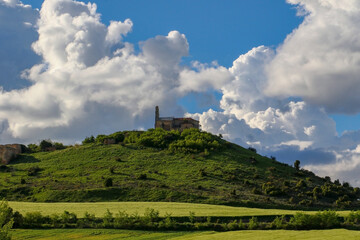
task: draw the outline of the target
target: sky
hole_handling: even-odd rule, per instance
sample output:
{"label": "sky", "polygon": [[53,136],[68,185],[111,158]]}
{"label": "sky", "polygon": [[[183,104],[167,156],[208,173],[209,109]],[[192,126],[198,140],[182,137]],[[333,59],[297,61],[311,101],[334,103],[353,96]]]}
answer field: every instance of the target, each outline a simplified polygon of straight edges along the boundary
{"label": "sky", "polygon": [[161,116],[188,116],[199,120],[203,130],[222,135],[228,140],[246,147],[255,147],[262,155],[275,156],[277,160],[291,164],[300,159],[302,167],[321,175],[349,182],[354,186],[360,186],[360,93],[360,2],[354,0],[313,0],[279,0],[275,1],[249,0],[148,1],[96,0],[89,2],[70,0],[0,0],[0,143],[36,143],[43,139],[50,139],[68,144],[79,142],[87,136],[126,130],[152,128],[154,123],[154,106],[159,105]]}

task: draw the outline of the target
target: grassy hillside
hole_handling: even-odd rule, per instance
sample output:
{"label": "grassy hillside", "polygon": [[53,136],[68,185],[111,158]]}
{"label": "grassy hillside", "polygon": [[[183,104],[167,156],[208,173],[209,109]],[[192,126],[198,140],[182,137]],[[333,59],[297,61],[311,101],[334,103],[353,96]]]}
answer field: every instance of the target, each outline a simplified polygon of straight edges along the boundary
{"label": "grassy hillside", "polygon": [[[100,135],[96,138],[87,138],[84,145],[72,146],[61,150],[30,153],[24,154],[7,166],[2,166],[0,170],[0,195],[11,201],[62,202],[107,201],[155,201],[204,203],[249,206],[299,208],[325,208],[334,207],[343,208],[356,207],[359,196],[359,188],[353,188],[347,184],[342,185],[316,176],[311,172],[300,170],[259,155],[252,149],[246,149],[223,140],[217,136],[195,130],[189,130],[182,133],[151,130],[146,132],[128,132],[116,133],[109,136]],[[103,144],[108,139],[114,139],[116,144]],[[32,151],[37,148],[31,145]],[[36,151],[41,150],[40,145]]]}

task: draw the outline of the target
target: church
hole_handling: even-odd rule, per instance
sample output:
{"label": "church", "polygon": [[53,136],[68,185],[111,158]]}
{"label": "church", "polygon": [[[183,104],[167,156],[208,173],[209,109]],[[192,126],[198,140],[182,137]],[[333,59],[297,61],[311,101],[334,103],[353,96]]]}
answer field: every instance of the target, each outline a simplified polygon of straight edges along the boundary
{"label": "church", "polygon": [[175,130],[182,131],[185,129],[194,128],[199,129],[200,127],[199,121],[195,120],[191,118],[184,118],[164,117],[160,117],[159,111],[159,107],[157,105],[155,108],[155,128],[161,128],[168,131]]}

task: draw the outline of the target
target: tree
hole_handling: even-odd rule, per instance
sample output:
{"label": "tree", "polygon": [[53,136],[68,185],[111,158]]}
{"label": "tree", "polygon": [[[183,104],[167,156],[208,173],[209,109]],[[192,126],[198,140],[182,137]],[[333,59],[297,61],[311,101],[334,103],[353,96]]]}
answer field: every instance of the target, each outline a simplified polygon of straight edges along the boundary
{"label": "tree", "polygon": [[11,238],[11,236],[10,231],[12,227],[14,222],[12,216],[12,210],[9,206],[7,202],[3,201],[1,201],[0,204],[0,239],[3,240],[10,240]]}
{"label": "tree", "polygon": [[107,178],[104,182],[104,186],[107,187],[112,187],[113,186],[113,182],[112,178]]}
{"label": "tree", "polygon": [[297,160],[294,162],[294,166],[297,171],[299,171],[300,167],[300,162],[301,161]]}
{"label": "tree", "polygon": [[41,151],[46,151],[47,149],[52,147],[53,145],[51,141],[49,140],[43,140],[41,141],[39,146],[40,146]]}

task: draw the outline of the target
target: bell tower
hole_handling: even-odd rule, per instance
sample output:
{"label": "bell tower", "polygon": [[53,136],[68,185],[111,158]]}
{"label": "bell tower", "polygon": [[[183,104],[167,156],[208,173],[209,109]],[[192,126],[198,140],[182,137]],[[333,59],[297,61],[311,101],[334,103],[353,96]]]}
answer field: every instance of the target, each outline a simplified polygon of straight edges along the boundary
{"label": "bell tower", "polygon": [[159,119],[159,108],[157,105],[155,108],[155,127],[156,129],[156,124]]}

